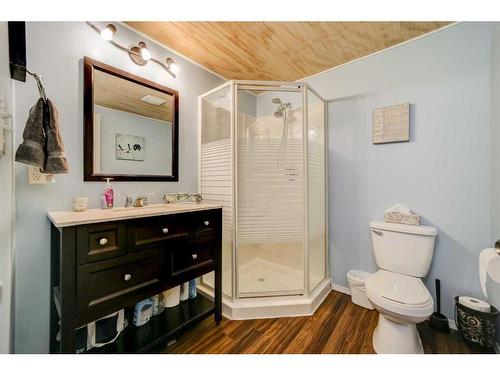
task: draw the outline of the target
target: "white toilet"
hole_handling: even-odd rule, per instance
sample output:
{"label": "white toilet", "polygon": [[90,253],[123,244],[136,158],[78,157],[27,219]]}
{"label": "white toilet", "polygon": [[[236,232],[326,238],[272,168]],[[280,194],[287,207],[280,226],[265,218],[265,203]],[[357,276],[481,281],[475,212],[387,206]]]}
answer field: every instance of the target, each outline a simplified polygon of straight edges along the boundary
{"label": "white toilet", "polygon": [[429,292],[421,280],[428,272],[433,256],[435,241],[438,232],[436,228],[429,226],[415,226],[374,221],[370,223],[372,244],[376,262],[380,270],[368,277],[365,284],[367,296],[379,313],[379,320],[373,336],[373,345],[376,352],[381,354],[400,353],[414,354],[423,353],[423,349],[416,325],[430,317],[434,308],[433,300]]}

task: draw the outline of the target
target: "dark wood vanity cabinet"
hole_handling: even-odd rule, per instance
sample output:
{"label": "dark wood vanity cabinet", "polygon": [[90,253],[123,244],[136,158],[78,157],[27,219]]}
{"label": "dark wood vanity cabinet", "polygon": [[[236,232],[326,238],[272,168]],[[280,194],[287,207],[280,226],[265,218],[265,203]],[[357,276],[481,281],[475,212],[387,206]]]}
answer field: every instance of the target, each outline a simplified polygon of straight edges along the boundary
{"label": "dark wood vanity cabinet", "polygon": [[186,328],[214,313],[217,324],[221,319],[221,265],[222,209],[217,208],[168,214],[151,217],[59,227],[51,225],[51,287],[53,300],[51,304],[51,353],[75,353],[75,329],[124,308],[130,312],[135,303],[210,272],[215,271],[214,302],[199,293],[197,298],[181,302],[178,306],[167,309],[144,326],[136,328],[128,318],[128,326],[113,344],[96,349],[95,352],[116,353],[148,352],[170,339]]}

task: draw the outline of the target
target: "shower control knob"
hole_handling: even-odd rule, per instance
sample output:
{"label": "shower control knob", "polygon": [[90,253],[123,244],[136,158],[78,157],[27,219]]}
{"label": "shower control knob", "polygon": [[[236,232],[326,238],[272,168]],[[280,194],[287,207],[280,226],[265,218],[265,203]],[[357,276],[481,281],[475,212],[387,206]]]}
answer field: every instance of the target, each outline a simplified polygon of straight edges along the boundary
{"label": "shower control knob", "polygon": [[197,254],[192,254],[192,259],[195,260],[198,258]]}
{"label": "shower control knob", "polygon": [[132,277],[132,275],[130,274],[125,274],[124,277],[124,281],[130,281]]}
{"label": "shower control knob", "polygon": [[165,234],[167,234],[169,231],[169,229],[165,227],[166,228],[162,228],[162,232]]}
{"label": "shower control knob", "polygon": [[208,221],[204,221],[204,225],[207,226],[211,223],[207,220]]}
{"label": "shower control knob", "polygon": [[100,239],[99,240],[99,244],[102,246],[106,245],[108,242],[107,238],[102,238]]}

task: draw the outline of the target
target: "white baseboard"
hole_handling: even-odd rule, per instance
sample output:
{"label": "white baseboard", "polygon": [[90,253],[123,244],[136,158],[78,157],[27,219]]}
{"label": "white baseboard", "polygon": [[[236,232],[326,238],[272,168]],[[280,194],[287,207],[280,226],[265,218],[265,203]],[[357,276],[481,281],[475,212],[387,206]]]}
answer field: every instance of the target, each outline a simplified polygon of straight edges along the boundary
{"label": "white baseboard", "polygon": [[333,290],[349,295],[351,294],[350,289],[350,288],[337,284],[336,284],[332,282],[331,287],[332,285],[332,290]]}
{"label": "white baseboard", "polygon": [[451,319],[448,319],[450,329],[455,330],[457,330],[457,327],[455,321]]}

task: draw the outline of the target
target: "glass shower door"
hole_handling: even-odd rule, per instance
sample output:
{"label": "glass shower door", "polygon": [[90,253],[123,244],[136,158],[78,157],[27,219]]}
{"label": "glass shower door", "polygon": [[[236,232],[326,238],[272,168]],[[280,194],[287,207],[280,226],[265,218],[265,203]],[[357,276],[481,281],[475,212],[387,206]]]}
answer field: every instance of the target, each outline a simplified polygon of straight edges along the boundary
{"label": "glass shower door", "polygon": [[235,117],[236,131],[236,191],[235,195],[236,213],[236,238],[237,298],[267,296],[295,295],[304,293],[304,145],[302,95],[299,87],[289,87],[285,89],[253,86],[236,85],[236,113]]}
{"label": "glass shower door", "polygon": [[307,139],[308,145],[307,149],[308,155],[307,159],[308,165],[308,256],[309,282],[309,291],[312,291],[327,275],[326,250],[327,246],[326,241],[327,236],[326,219],[327,209],[326,194],[325,145],[326,141],[325,126],[325,102],[314,92],[308,88],[307,93]]}
{"label": "glass shower door", "polygon": [[[232,177],[233,159],[231,118],[232,110],[231,89],[230,85],[226,84],[200,98],[201,118],[203,125],[200,130],[200,142],[199,191],[203,193],[203,202],[221,205],[223,213],[222,244],[222,292],[229,297],[233,296],[232,279],[232,256],[233,251],[232,240],[232,207],[233,203],[232,188]],[[213,272],[202,277],[203,283],[214,288],[214,276]]]}

